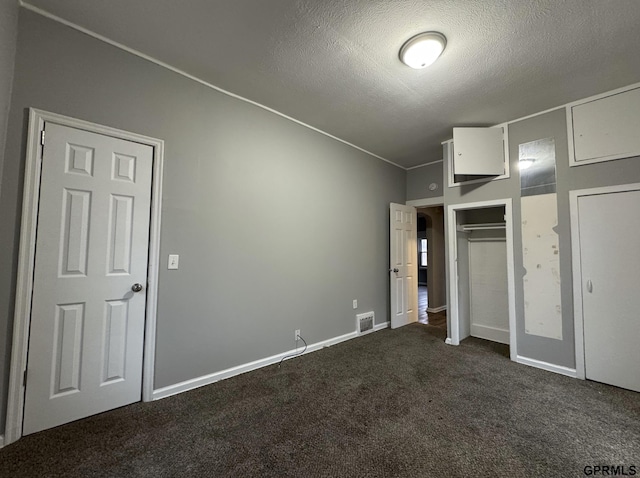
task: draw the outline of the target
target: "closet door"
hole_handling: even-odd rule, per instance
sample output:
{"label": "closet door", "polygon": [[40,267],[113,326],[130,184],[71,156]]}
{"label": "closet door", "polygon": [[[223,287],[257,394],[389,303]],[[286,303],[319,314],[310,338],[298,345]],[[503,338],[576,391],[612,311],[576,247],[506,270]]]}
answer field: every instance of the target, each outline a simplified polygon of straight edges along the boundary
{"label": "closet door", "polygon": [[470,315],[472,336],[506,344],[509,344],[508,291],[506,240],[502,238],[473,239],[469,238]]}
{"label": "closet door", "polygon": [[578,201],[584,335],[585,366],[586,378],[640,392],[640,348],[637,341],[640,336],[640,294],[637,287],[640,282],[640,255],[638,251],[640,232],[640,191],[621,192],[580,197]]}

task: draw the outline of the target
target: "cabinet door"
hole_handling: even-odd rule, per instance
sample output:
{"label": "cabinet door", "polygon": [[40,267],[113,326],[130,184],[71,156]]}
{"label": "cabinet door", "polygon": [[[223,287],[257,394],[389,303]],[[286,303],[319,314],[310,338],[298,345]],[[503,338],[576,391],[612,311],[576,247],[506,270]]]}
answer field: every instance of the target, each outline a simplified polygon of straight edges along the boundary
{"label": "cabinet door", "polygon": [[504,133],[501,127],[493,128],[453,128],[453,174],[458,175],[499,176],[505,174],[504,139]]}
{"label": "cabinet door", "polygon": [[573,139],[573,154],[571,158],[571,165],[576,165],[640,155],[640,88],[638,88],[569,107],[571,132]]}

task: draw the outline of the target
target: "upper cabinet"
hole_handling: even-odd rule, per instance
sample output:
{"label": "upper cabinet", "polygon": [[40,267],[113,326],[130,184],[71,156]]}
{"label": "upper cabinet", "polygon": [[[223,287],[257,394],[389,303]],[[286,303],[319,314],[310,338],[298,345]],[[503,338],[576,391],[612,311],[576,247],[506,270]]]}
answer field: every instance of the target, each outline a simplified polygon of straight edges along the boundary
{"label": "upper cabinet", "polygon": [[575,166],[636,156],[640,156],[640,87],[624,91],[611,93],[567,105],[567,120],[569,135],[569,158],[571,166]]}
{"label": "upper cabinet", "polygon": [[503,128],[468,128],[453,128],[453,163],[455,175],[471,175],[498,176],[505,173],[505,165],[503,143]]}
{"label": "upper cabinet", "polygon": [[453,128],[453,141],[443,142],[445,155],[447,159],[449,182],[449,187],[478,182],[482,182],[509,177],[509,165],[507,159],[507,150],[506,125],[501,125],[495,127],[483,128],[473,127]]}

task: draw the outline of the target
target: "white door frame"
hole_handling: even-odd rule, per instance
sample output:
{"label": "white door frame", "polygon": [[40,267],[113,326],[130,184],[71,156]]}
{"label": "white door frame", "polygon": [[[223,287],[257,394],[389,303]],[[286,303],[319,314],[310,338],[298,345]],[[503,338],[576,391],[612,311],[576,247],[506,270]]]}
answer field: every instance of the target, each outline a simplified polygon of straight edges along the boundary
{"label": "white door frame", "polygon": [[[427,198],[406,201],[406,205],[415,207],[418,209],[428,207],[436,207],[440,206],[444,208],[444,196],[437,196],[439,197]],[[435,310],[440,311],[447,309],[447,304],[443,304],[445,305]],[[416,297],[418,297],[418,282],[416,279]],[[446,254],[446,240],[444,244],[445,248],[445,256]],[[446,286],[446,276],[445,278],[445,288]],[[445,271],[445,277],[446,275],[446,269]]]}
{"label": "white door frame", "polygon": [[155,349],[157,292],[158,280],[161,207],[164,142],[160,140],[52,113],[30,108],[27,145],[17,280],[7,412],[5,431],[5,445],[17,441],[22,435],[25,391],[23,380],[27,362],[27,353],[31,315],[31,302],[33,291],[33,280],[42,158],[41,132],[46,122],[48,122],[148,145],[153,148],[153,158],[149,249],[143,364],[142,401],[152,401]]}
{"label": "white door frame", "polygon": [[583,299],[581,252],[578,202],[580,197],[584,196],[605,194],[634,191],[640,190],[640,183],[635,183],[631,184],[621,185],[584,189],[569,191],[572,253],[573,296],[574,316],[574,325],[576,364],[576,377],[583,380],[586,379],[584,340]]}
{"label": "white door frame", "polygon": [[451,205],[447,207],[447,227],[448,264],[449,325],[448,334],[446,343],[452,345],[459,345],[460,341],[459,307],[458,302],[457,246],[457,212],[462,210],[477,209],[496,206],[504,206],[505,210],[507,261],[508,298],[509,320],[510,357],[512,361],[517,361],[517,344],[515,298],[515,280],[514,257],[512,198],[501,199]]}

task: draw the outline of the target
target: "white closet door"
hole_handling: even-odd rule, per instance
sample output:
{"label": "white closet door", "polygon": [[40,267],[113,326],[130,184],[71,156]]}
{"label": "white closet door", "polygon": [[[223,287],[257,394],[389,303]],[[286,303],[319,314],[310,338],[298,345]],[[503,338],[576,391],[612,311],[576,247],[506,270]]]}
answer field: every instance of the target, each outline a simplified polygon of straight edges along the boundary
{"label": "white closet door", "polygon": [[29,343],[23,434],[28,434],[141,400],[141,388],[150,210],[150,198],[153,149],[149,146],[47,122],[43,160],[36,247],[32,312]]}
{"label": "white closet door", "polygon": [[640,392],[640,348],[637,343],[640,336],[640,251],[640,191],[623,192],[579,197],[578,201],[584,332],[585,366],[586,378]]}
{"label": "white closet door", "polygon": [[490,239],[476,240],[470,239],[469,244],[470,313],[472,336],[502,343],[509,344],[509,329],[507,280],[507,256],[505,239]]}

